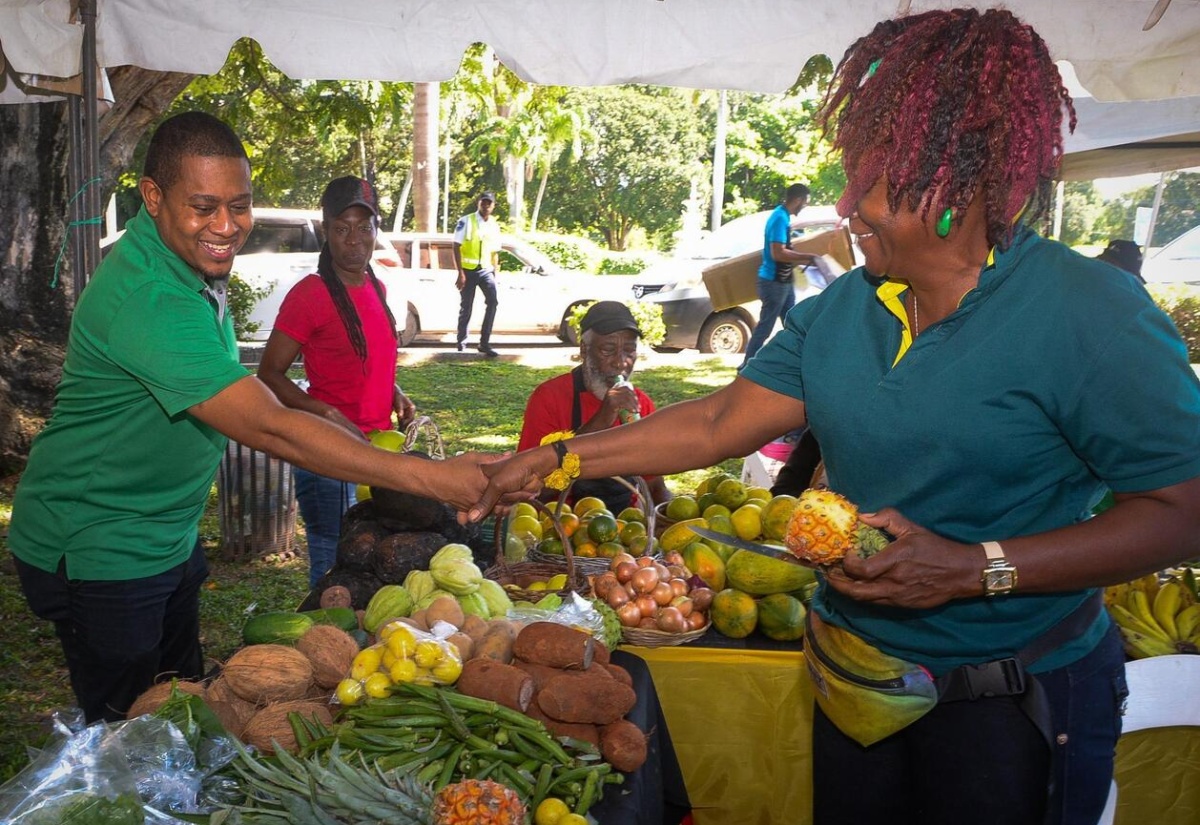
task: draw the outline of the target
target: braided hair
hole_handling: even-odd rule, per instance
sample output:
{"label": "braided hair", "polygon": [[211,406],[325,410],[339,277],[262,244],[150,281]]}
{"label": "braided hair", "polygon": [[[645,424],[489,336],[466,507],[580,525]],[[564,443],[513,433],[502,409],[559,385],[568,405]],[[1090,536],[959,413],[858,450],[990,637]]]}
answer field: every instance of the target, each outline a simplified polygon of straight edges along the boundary
{"label": "braided hair", "polygon": [[1062,123],[1065,109],[1072,132],[1077,121],[1072,101],[1041,36],[1006,10],[966,8],[932,11],[878,23],[870,33],[853,43],[837,66],[817,119],[842,154],[848,182],[838,209],[845,216],[882,175],[887,179],[889,206],[895,211],[903,201],[924,217],[950,208],[958,221],[977,193],[983,197],[989,243],[1003,248],[1011,239],[1017,217],[1033,221],[1046,213],[1063,152]]}
{"label": "braided hair", "polygon": [[[317,271],[329,292],[355,352],[364,364],[367,356],[367,346],[361,320],[351,300],[345,285],[334,270],[329,244],[327,239],[322,246],[318,260]],[[393,340],[397,339],[396,322],[392,311],[385,298],[382,286],[368,262],[366,272],[367,280],[371,283],[386,313]]]}

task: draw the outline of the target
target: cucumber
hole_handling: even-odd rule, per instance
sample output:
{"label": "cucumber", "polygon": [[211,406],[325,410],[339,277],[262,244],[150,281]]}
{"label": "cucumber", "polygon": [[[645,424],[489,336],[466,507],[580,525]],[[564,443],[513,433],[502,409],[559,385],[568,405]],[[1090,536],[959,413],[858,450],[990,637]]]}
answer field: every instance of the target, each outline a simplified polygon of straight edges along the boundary
{"label": "cucumber", "polygon": [[349,632],[358,629],[358,619],[355,611],[348,607],[334,607],[304,611],[299,614],[312,618],[314,624],[325,624],[332,625]]}
{"label": "cucumber", "polygon": [[294,644],[314,623],[313,618],[304,614],[281,612],[269,612],[250,617],[244,624],[242,634],[244,643],[248,645],[265,644]]}

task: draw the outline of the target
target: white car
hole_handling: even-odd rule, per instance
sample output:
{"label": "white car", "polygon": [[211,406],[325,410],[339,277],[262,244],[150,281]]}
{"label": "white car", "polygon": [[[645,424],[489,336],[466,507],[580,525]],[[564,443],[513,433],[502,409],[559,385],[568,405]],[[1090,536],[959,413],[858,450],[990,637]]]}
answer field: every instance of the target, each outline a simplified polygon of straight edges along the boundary
{"label": "white car", "polygon": [[1185,284],[1200,285],[1200,226],[1196,226],[1179,236],[1143,261],[1141,275],[1148,284]]}
{"label": "white car", "polygon": [[[268,339],[281,304],[291,287],[307,275],[316,272],[319,253],[324,240],[322,214],[319,210],[254,208],[254,228],[234,262],[233,273],[254,289],[267,290],[267,294],[256,303],[248,318],[249,323],[258,324],[257,330],[249,335],[250,340],[263,341]],[[371,266],[386,288],[388,304],[395,318],[401,346],[410,343],[416,332],[415,320],[409,317],[404,285],[393,249],[385,242],[380,232]]]}
{"label": "white car", "polygon": [[[636,275],[596,275],[565,270],[527,242],[505,236],[502,240],[499,272],[497,276],[498,305],[493,332],[499,334],[550,334],[569,344],[577,343],[574,332],[568,321],[572,309],[578,305],[599,300],[628,301]],[[400,266],[396,272],[409,303],[408,311],[418,337],[434,340],[456,332],[459,306],[453,236],[449,234],[404,232],[380,236],[390,243]],[[471,323],[472,331],[479,329],[484,309],[482,294],[476,294]]]}

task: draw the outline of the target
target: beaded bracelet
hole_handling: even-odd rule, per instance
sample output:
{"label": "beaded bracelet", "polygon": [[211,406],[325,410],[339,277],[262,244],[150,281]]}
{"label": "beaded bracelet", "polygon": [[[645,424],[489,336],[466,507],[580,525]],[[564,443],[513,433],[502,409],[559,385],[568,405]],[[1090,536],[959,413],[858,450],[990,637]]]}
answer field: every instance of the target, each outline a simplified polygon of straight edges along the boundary
{"label": "beaded bracelet", "polygon": [[555,490],[565,490],[580,474],[580,455],[567,451],[565,441],[561,440],[551,444],[558,458],[558,467],[546,476],[542,481],[545,487]]}

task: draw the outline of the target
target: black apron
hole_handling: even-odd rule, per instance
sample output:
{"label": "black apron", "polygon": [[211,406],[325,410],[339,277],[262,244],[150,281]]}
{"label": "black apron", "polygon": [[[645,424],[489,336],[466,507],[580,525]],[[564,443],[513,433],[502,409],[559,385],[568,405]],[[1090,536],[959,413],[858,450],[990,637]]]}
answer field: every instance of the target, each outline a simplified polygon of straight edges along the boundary
{"label": "black apron", "polygon": [[[611,478],[601,479],[581,479],[576,481],[572,488],[572,496],[576,501],[587,496],[593,496],[603,500],[610,511],[615,515],[632,505],[632,491],[619,482]],[[581,394],[587,392],[583,377],[582,366],[572,370],[573,382],[573,397],[571,430],[577,432],[582,423]],[[633,477],[627,477],[630,483],[634,483]]]}

